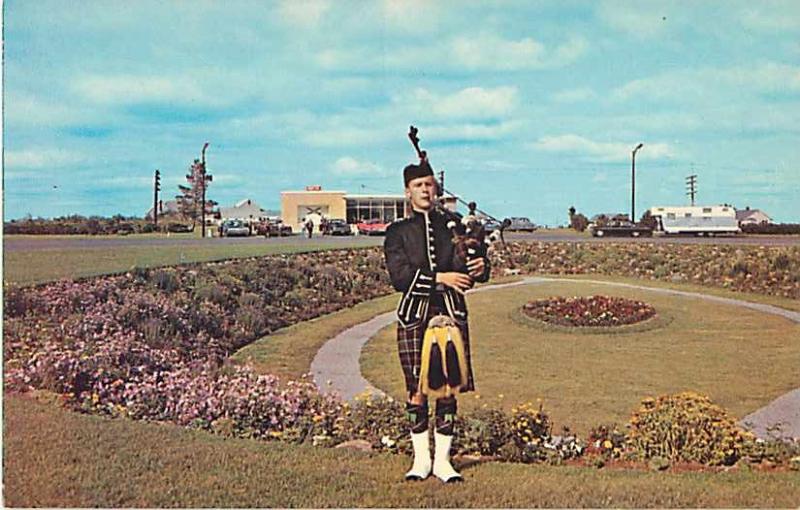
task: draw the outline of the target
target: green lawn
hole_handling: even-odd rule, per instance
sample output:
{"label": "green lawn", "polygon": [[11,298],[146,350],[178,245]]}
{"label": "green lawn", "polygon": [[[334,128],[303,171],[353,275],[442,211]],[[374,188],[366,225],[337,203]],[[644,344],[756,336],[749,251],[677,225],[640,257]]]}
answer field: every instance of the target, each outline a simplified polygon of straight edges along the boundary
{"label": "green lawn", "polygon": [[[797,387],[800,363],[800,326],[780,317],[736,307],[705,302],[697,299],[667,296],[651,292],[595,284],[554,282],[517,287],[470,296],[470,321],[477,392],[464,395],[460,400],[460,408],[468,410],[485,405],[507,409],[516,404],[541,398],[558,427],[565,424],[584,435],[590,427],[608,422],[624,423],[643,397],[686,390],[704,393],[738,417],[744,416],[784,393]],[[612,334],[593,334],[558,331],[523,320],[518,310],[527,300],[555,295],[586,295],[605,294],[643,300],[653,305],[662,318],[646,330]],[[395,397],[402,398],[404,390],[397,356],[394,326],[389,326],[373,338],[362,351],[362,371],[368,380]]]}
{"label": "green lawn", "polygon": [[[100,246],[89,248],[41,249],[13,251],[4,251],[3,273],[5,282],[23,284],[39,283],[64,278],[76,278],[106,274],[124,272],[136,267],[151,267],[208,261],[327,249],[376,245],[380,239],[365,237],[356,237],[345,243],[321,238],[317,241],[299,243],[295,241],[272,240],[264,243],[239,243],[228,242],[216,244],[210,239],[207,244],[167,246],[163,245],[111,247]],[[184,238],[191,238],[193,234],[178,234]]]}
{"label": "green lawn", "polygon": [[725,473],[673,473],[487,463],[463,469],[466,483],[446,487],[434,479],[412,484],[400,481],[409,463],[408,457],[223,438],[206,433],[165,425],[108,419],[73,413],[17,395],[6,395],[4,402],[4,503],[11,507],[469,507],[796,507],[800,497],[800,472],[770,473],[736,470]]}

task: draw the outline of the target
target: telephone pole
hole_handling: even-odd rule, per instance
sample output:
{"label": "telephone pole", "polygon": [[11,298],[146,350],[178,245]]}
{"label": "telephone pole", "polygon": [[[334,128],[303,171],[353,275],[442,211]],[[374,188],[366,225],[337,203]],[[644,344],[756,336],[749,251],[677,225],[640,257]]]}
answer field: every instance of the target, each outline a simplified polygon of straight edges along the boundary
{"label": "telephone pole", "polygon": [[205,153],[208,146],[210,142],[206,142],[203,147],[201,154],[201,184],[202,188],[201,195],[202,193],[201,216],[201,238],[205,238],[205,232],[206,228],[205,221],[206,199],[205,200],[206,188],[206,166]]}
{"label": "telephone pole", "polygon": [[687,196],[690,196],[691,200],[691,205],[694,206],[695,204],[697,177],[696,173],[692,175],[686,177],[687,193],[686,191]]}
{"label": "telephone pole", "polygon": [[437,191],[438,196],[443,196],[445,187],[444,186],[444,172],[443,170],[439,172],[439,188]]}
{"label": "telephone pole", "polygon": [[635,157],[637,152],[643,147],[643,143],[639,143],[632,151],[632,175],[631,198],[631,216],[630,220],[632,223],[636,223],[635,214]]}
{"label": "telephone pole", "polygon": [[154,191],[153,214],[153,221],[155,229],[157,231],[158,223],[158,209],[159,201],[158,197],[160,189],[160,172],[157,168],[155,171],[154,184]]}

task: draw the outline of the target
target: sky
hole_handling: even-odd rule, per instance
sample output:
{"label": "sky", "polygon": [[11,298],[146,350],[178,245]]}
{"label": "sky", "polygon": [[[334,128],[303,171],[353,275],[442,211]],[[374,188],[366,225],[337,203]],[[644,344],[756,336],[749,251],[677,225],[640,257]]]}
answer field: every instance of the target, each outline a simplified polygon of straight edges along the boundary
{"label": "sky", "polygon": [[636,157],[636,216],[654,205],[688,205],[684,178],[697,174],[697,205],[726,204],[762,209],[778,222],[800,222],[800,1],[457,1],[344,0],[242,1],[4,1],[3,218],[74,215],[144,215],[152,205],[154,170],[162,172],[162,200],[172,200],[207,140],[208,171],[214,176],[207,195],[225,207],[249,197],[268,209],[280,208],[280,192],[314,186],[353,193],[402,193],[402,168],[417,158],[406,134],[413,123],[436,171],[444,170],[446,187],[495,216],[529,216],[536,224],[564,225],[570,205],[587,215],[631,211],[631,150],[642,142]]}

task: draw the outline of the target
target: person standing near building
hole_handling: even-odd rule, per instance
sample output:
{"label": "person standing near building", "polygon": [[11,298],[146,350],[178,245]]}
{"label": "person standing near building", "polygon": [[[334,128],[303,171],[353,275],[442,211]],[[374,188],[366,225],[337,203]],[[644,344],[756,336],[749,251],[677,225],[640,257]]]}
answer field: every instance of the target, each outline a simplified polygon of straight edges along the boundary
{"label": "person standing near building", "polygon": [[394,288],[403,293],[398,309],[397,343],[408,396],[406,410],[410,425],[414,457],[413,466],[406,474],[406,480],[421,480],[427,478],[431,472],[445,483],[464,479],[450,464],[450,451],[453,439],[457,403],[455,395],[436,399],[435,411],[434,458],[432,463],[430,451],[428,399],[422,392],[420,381],[423,353],[423,341],[429,320],[438,315],[449,317],[457,326],[463,342],[467,372],[458,391],[465,392],[475,390],[471,363],[465,294],[475,283],[488,281],[490,269],[488,260],[482,256],[463,261],[457,257],[446,217],[434,207],[437,190],[437,182],[430,166],[425,160],[418,165],[412,164],[404,168],[405,194],[413,210],[409,217],[393,222],[387,229],[384,247],[387,268]]}
{"label": "person standing near building", "polygon": [[308,218],[305,223],[305,230],[306,228],[308,238],[311,239],[313,234],[314,225],[313,221],[309,218]]}

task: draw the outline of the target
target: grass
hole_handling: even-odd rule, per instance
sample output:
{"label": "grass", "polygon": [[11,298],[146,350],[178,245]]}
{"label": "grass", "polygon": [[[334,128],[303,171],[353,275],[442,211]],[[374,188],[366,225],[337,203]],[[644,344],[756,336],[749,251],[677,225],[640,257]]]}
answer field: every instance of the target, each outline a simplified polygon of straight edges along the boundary
{"label": "grass", "polygon": [[[259,243],[248,242],[240,244],[229,242],[217,244],[210,240],[205,244],[196,245],[120,246],[100,246],[88,248],[69,248],[4,251],[3,275],[5,283],[32,284],[65,278],[69,279],[124,272],[136,267],[151,267],[286,253],[314,251],[325,249],[343,248],[376,245],[375,238],[359,237],[348,242],[321,240],[312,242],[274,241]],[[182,234],[185,239],[191,238],[191,234]]]}
{"label": "grass", "polygon": [[[473,365],[478,392],[465,395],[459,401],[460,409],[469,410],[485,405],[507,409],[516,404],[541,398],[558,427],[565,424],[585,436],[590,427],[609,422],[624,423],[643,397],[686,390],[702,392],[740,418],[797,386],[797,368],[800,364],[800,326],[783,318],[737,307],[705,302],[698,299],[668,296],[646,291],[583,283],[562,283],[554,282],[505,289],[470,296]],[[665,318],[661,326],[613,334],[582,334],[542,327],[519,317],[519,309],[529,300],[554,295],[586,295],[605,294],[647,301]],[[394,325],[382,331],[364,347],[361,360],[363,374],[371,383],[399,399],[404,395],[402,376],[397,359]]]}
{"label": "grass", "polygon": [[259,372],[273,374],[286,379],[296,379],[309,372],[311,363],[318,350],[328,340],[349,327],[368,320],[377,315],[393,309],[397,304],[399,293],[358,304],[350,309],[340,311],[299,324],[288,327],[255,341],[236,352],[230,359],[236,363],[247,364]]}
{"label": "grass", "polygon": [[409,463],[408,457],[223,438],[203,432],[183,429],[174,426],[108,419],[74,413],[18,395],[6,395],[4,402],[4,501],[10,507],[439,507],[795,507],[800,499],[800,472],[768,473],[737,470],[725,473],[667,473],[489,463],[463,469],[466,483],[446,487],[434,479],[412,485],[400,480]]}

